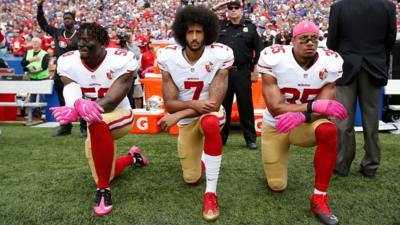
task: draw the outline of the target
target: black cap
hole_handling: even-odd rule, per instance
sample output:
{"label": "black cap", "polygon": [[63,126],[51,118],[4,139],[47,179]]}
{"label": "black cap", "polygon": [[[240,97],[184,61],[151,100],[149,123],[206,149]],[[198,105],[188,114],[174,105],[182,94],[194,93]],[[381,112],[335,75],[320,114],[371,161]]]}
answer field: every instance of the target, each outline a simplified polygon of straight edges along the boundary
{"label": "black cap", "polygon": [[231,1],[227,3],[227,7],[236,5],[237,6],[241,7],[241,1]]}

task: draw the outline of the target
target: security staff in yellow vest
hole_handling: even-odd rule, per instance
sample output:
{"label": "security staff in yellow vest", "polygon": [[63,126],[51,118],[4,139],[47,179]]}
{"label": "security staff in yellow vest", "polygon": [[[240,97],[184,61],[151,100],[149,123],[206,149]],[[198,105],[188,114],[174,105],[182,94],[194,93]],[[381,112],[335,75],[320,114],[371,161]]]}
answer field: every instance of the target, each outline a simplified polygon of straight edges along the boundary
{"label": "security staff in yellow vest", "polygon": [[[24,69],[29,77],[30,80],[35,81],[43,80],[48,79],[49,75],[48,67],[49,63],[49,56],[47,52],[41,49],[42,39],[35,37],[31,40],[33,49],[29,50],[22,60],[21,64]],[[38,118],[45,119],[44,109],[37,108],[33,112],[33,116]],[[31,101],[36,101],[36,95],[34,94],[30,96]],[[44,94],[39,96],[41,102],[45,101]]]}
{"label": "security staff in yellow vest", "polygon": [[42,40],[38,37],[34,37],[33,39],[32,37],[32,45],[33,49],[29,50],[23,59],[21,63],[22,66],[31,80],[43,80],[48,78],[49,74],[48,68],[49,62],[49,56],[47,52],[41,49]]}

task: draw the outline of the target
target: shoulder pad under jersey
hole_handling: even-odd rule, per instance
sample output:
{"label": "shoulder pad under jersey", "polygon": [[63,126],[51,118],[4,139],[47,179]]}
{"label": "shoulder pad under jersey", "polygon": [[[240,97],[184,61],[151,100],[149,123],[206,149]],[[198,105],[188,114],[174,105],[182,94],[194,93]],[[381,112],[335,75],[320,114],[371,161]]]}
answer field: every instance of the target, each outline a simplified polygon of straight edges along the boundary
{"label": "shoulder pad under jersey", "polygon": [[223,44],[219,43],[214,43],[210,45],[210,49],[213,55],[219,60],[224,60],[222,61],[230,60],[233,56],[233,50],[229,47]]}
{"label": "shoulder pad under jersey", "polygon": [[325,63],[326,61],[326,67],[327,71],[331,73],[335,73],[342,72],[343,60],[341,56],[336,52],[332,50],[328,49],[324,49],[322,53],[326,58]]}
{"label": "shoulder pad under jersey", "polygon": [[287,51],[290,51],[290,47],[289,46],[277,45],[272,45],[274,46],[270,46],[261,51],[260,56],[260,60],[259,64],[261,63],[262,65],[269,66],[271,67],[279,64],[284,55]]}
{"label": "shoulder pad under jersey", "polygon": [[174,55],[180,48],[178,45],[169,45],[163,48],[159,48],[156,53],[157,57],[157,61],[162,63],[166,61]]}

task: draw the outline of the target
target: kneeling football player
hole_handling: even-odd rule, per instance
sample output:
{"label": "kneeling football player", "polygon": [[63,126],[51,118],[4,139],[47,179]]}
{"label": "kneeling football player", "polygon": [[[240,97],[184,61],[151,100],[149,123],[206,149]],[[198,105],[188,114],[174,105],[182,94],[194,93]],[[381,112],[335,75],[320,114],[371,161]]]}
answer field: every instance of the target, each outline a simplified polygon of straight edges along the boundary
{"label": "kneeling football player", "polygon": [[211,10],[200,6],[187,6],[178,12],[172,27],[177,45],[171,45],[159,50],[157,54],[157,60],[162,73],[162,90],[166,109],[170,114],[162,118],[158,123],[164,130],[179,122],[178,152],[185,182],[192,185],[198,184],[202,175],[201,156],[204,148],[204,159],[206,178],[206,188],[203,199],[203,218],[210,221],[218,219],[219,213],[216,191],[222,156],[222,140],[220,134],[220,129],[223,125],[225,120],[225,114],[221,104],[227,89],[228,79],[228,69],[232,64],[234,60],[232,49],[224,45],[215,43],[218,30],[218,18]]}
{"label": "kneeling football player", "polygon": [[267,184],[272,191],[281,192],[287,188],[287,176],[289,149],[291,144],[303,147],[317,146],[314,157],[314,167],[315,173],[314,192],[311,198],[311,210],[324,224],[338,224],[338,220],[328,207],[328,197],[326,193],[330,182],[337,155],[337,126],[327,118],[332,117],[342,120],[347,117],[347,111],[340,103],[334,100],[335,94],[335,81],[341,77],[343,61],[339,54],[328,49],[317,49],[319,29],[312,22],[304,21],[294,27],[292,40],[293,46],[274,45],[263,50],[258,63],[258,70],[262,74],[263,86],[263,94],[267,107],[263,116],[262,143],[262,158]]}
{"label": "kneeling football player", "polygon": [[79,116],[88,122],[88,136],[86,140],[85,149],[92,173],[97,186],[95,205],[93,209],[94,213],[100,216],[108,214],[112,209],[112,205],[110,185],[111,180],[120,174],[128,165],[139,166],[145,166],[148,162],[137,146],[133,146],[126,155],[116,158],[114,140],[122,137],[128,133],[132,125],[134,115],[131,110],[129,102],[126,96],[134,77],[133,72],[139,67],[133,53],[120,49],[107,49],[109,38],[107,31],[101,26],[94,23],[85,23],[80,26],[78,33],[79,43],[79,50],[67,52],[58,59],[58,70],[64,84],[63,92],[67,106],[52,108],[53,115],[61,125],[76,121]]}

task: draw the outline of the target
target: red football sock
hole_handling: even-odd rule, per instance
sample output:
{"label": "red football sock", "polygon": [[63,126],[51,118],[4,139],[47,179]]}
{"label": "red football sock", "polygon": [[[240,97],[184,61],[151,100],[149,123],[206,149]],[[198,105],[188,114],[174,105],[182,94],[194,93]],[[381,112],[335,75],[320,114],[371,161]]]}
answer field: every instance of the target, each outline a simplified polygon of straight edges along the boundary
{"label": "red football sock", "polygon": [[129,153],[124,156],[117,158],[115,163],[114,170],[114,177],[117,177],[125,168],[133,163],[133,159],[131,155]]}
{"label": "red football sock", "polygon": [[108,126],[104,121],[99,123],[90,124],[89,127],[92,155],[96,172],[98,178],[98,182],[97,187],[101,189],[102,188],[106,188],[110,186],[110,181],[109,183],[113,163],[114,151],[114,143]]}
{"label": "red football sock", "polygon": [[204,150],[205,154],[212,156],[218,156],[222,154],[222,139],[220,133],[219,118],[213,115],[208,115],[204,117],[203,117],[201,121],[201,127],[203,131],[204,135]]}
{"label": "red football sock", "polygon": [[323,123],[316,128],[315,133],[317,144],[317,148],[314,157],[315,181],[314,187],[318,190],[326,193],[330,182],[335,164],[337,155],[337,129],[335,124],[326,122],[328,123]]}

